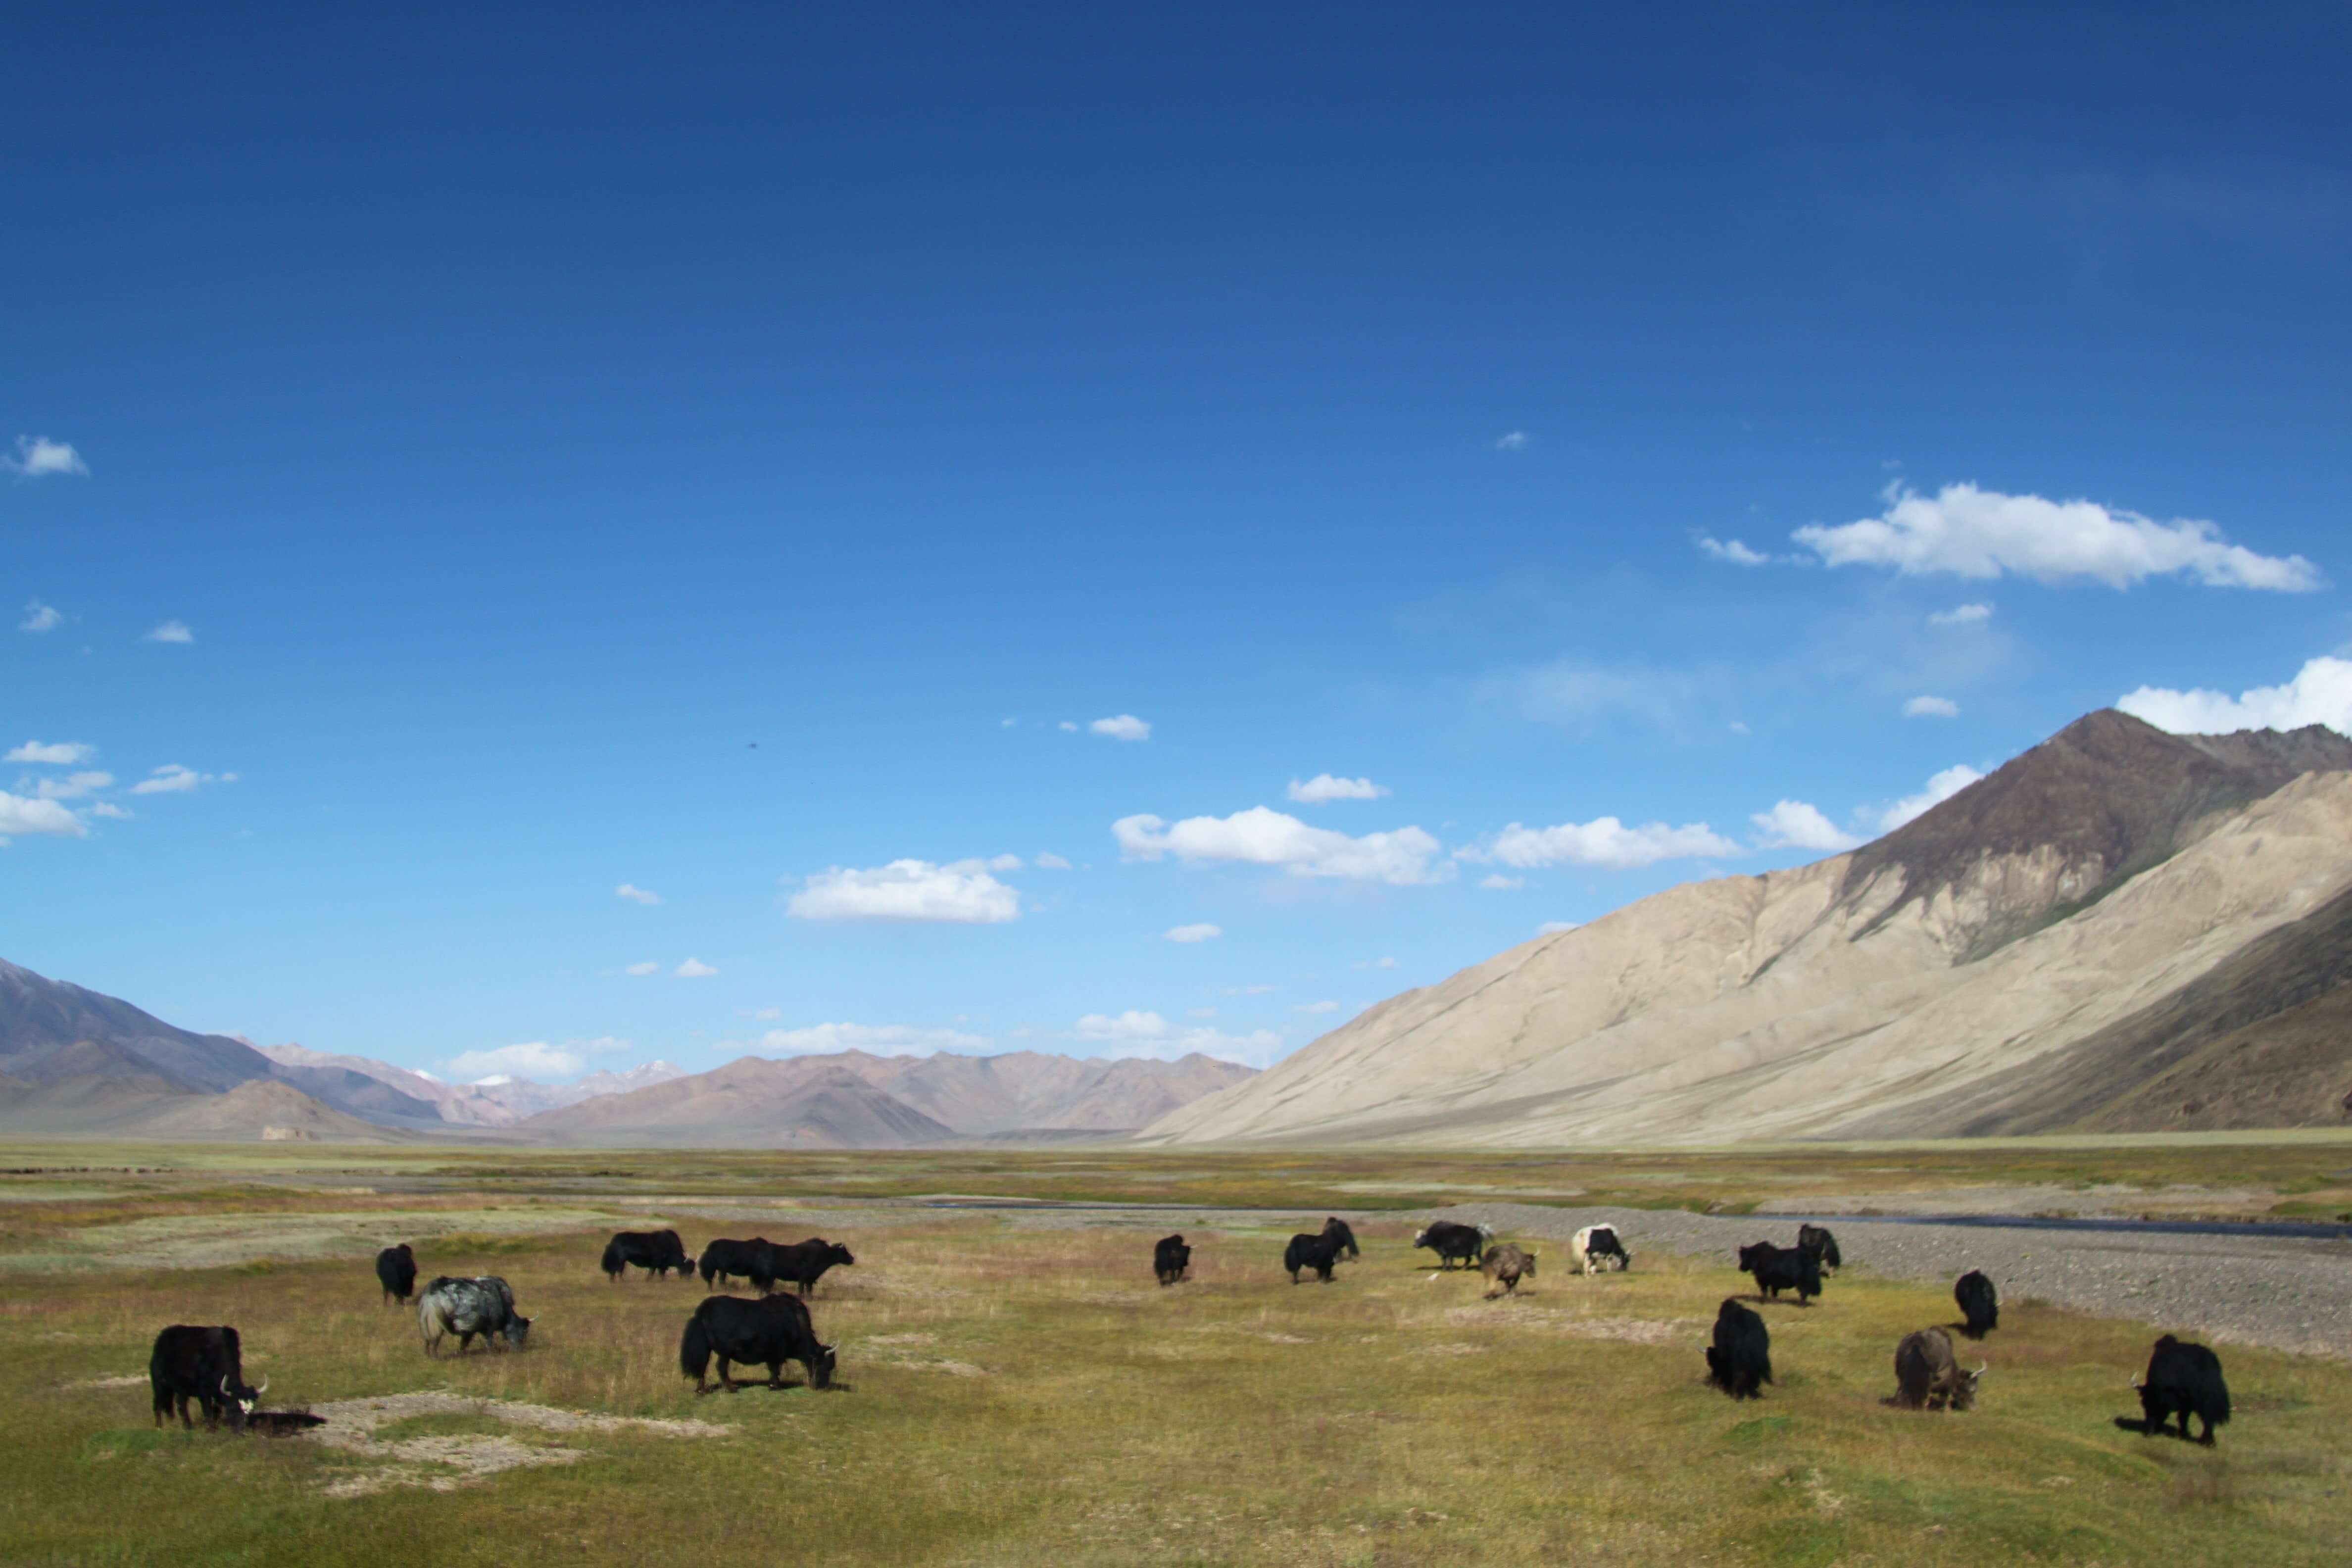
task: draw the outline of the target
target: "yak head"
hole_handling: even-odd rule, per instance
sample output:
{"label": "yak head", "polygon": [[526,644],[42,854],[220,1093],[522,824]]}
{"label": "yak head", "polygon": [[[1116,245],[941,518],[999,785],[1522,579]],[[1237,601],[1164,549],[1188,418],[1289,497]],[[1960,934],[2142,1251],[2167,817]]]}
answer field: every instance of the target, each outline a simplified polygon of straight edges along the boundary
{"label": "yak head", "polygon": [[817,1342],[808,1363],[810,1386],[814,1389],[824,1389],[831,1384],[836,1363],[835,1346]]}
{"label": "yak head", "polygon": [[516,1315],[510,1318],[501,1331],[509,1343],[514,1350],[521,1350],[525,1348],[528,1334],[535,1320]]}
{"label": "yak head", "polygon": [[827,1254],[828,1263],[833,1266],[854,1266],[856,1261],[850,1250],[845,1244],[829,1244]]}
{"label": "yak head", "polygon": [[220,1382],[220,1392],[226,1414],[233,1430],[242,1432],[259,1405],[261,1395],[267,1389],[268,1378],[258,1388],[246,1385],[232,1374],[224,1373]]}
{"label": "yak head", "polygon": [[1425,1227],[1416,1233],[1412,1244],[1415,1248],[1425,1247],[1430,1231],[1429,1227]]}
{"label": "yak head", "polygon": [[1979,1367],[1972,1372],[1955,1368],[1955,1384],[1949,1398],[1949,1407],[1957,1412],[1972,1409],[1980,1380],[1989,1370],[1989,1363],[1980,1363]]}
{"label": "yak head", "polygon": [[1737,1256],[1739,1268],[1743,1270],[1748,1270],[1754,1268],[1759,1256],[1768,1244],[1753,1244],[1738,1247]]}

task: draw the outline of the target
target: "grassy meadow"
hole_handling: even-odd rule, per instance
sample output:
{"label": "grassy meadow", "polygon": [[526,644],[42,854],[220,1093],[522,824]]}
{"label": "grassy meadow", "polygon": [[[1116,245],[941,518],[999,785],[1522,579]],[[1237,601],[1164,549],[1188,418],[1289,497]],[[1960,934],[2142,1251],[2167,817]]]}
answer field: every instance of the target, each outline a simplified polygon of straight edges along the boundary
{"label": "grassy meadow", "polygon": [[[2008,1300],[1979,1411],[1954,1416],[1886,1409],[1895,1340],[1954,1314],[1941,1289],[1849,1272],[1813,1307],[1766,1306],[1780,1384],[1738,1406],[1702,1384],[1700,1350],[1720,1299],[1747,1284],[1727,1267],[1638,1248],[1636,1273],[1586,1279],[1546,1268],[1515,1299],[1486,1302],[1475,1275],[1432,1276],[1402,1219],[1360,1225],[1366,1253],[1331,1285],[1289,1285],[1276,1265],[1283,1239],[1368,1182],[1429,1193],[1502,1176],[1511,1194],[1603,1182],[1606,1163],[1381,1160],[1167,1156],[1159,1186],[1105,1155],[930,1156],[840,1158],[838,1173],[764,1156],[514,1156],[499,1177],[477,1152],[91,1150],[0,1155],[21,1173],[0,1180],[0,1560],[11,1564],[625,1562],[1389,1563],[2311,1563],[2341,1562],[2352,1366],[2233,1346],[2224,1350],[2237,1413],[2216,1450],[2116,1430],[2152,1330]],[[690,1215],[705,1199],[627,1197],[663,1185],[670,1193],[805,1194],[865,1187],[1233,1204],[1245,1192],[1297,1209],[1211,1229],[1189,1218],[878,1210],[871,1228],[831,1226],[859,1263],[827,1276],[812,1304],[846,1387],[696,1395],[676,1365],[678,1331],[704,1288],[597,1272],[609,1202],[643,1227],[673,1218],[691,1247],[753,1226]],[[236,1323],[272,1407],[334,1405],[373,1426],[368,1448],[153,1430],[142,1369],[155,1329],[170,1321]],[[419,1215],[444,1222],[417,1247],[424,1272],[504,1274],[538,1323],[527,1352],[426,1360],[410,1311],[380,1304],[366,1256]],[[1755,1191],[1683,1158],[1677,1172],[1626,1166],[1614,1187],[1671,1188],[1661,1201],[1738,1204]],[[1195,1243],[1194,1279],[1163,1291],[1150,1280],[1150,1242],[1171,1228]],[[126,1235],[169,1260],[173,1237],[211,1238],[182,1265],[106,1266],[105,1247]],[[2303,1188],[2347,1162],[2340,1143],[2316,1162],[2254,1150]],[[1857,1179],[1889,1180],[1883,1153],[1856,1152]],[[297,1258],[273,1257],[269,1237],[300,1234]],[[2161,1174],[2168,1151],[2117,1154]]]}

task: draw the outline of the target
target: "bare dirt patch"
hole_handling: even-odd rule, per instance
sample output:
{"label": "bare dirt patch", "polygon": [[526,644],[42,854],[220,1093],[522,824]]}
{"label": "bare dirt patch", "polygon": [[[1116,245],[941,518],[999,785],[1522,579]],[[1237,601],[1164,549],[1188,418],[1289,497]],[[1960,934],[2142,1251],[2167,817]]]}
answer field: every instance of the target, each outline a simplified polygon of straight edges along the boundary
{"label": "bare dirt patch", "polygon": [[610,1416],[515,1402],[482,1399],[436,1391],[331,1402],[311,1407],[327,1423],[308,1434],[314,1441],[368,1461],[368,1468],[338,1476],[324,1489],[329,1497],[342,1499],[364,1496],[402,1486],[446,1491],[478,1483],[495,1474],[515,1468],[572,1464],[592,1456],[585,1449],[499,1434],[438,1435],[395,1438],[379,1437],[379,1427],[425,1415],[472,1415],[540,1432],[574,1435],[630,1430],[684,1439],[728,1436],[731,1428],[697,1420]]}

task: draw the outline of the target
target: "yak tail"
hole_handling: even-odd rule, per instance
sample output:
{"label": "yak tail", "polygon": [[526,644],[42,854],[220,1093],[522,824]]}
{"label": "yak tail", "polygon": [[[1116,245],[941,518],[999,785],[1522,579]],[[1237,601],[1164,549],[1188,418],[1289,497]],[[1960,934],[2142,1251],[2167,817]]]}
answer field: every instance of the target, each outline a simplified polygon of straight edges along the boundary
{"label": "yak tail", "polygon": [[704,1379],[712,1352],[712,1347],[702,1315],[698,1311],[689,1320],[682,1337],[679,1351],[680,1368],[683,1374],[694,1378],[699,1383]]}
{"label": "yak tail", "polygon": [[625,1266],[617,1239],[609,1242],[603,1255],[602,1269],[609,1275],[618,1275],[625,1271]]}

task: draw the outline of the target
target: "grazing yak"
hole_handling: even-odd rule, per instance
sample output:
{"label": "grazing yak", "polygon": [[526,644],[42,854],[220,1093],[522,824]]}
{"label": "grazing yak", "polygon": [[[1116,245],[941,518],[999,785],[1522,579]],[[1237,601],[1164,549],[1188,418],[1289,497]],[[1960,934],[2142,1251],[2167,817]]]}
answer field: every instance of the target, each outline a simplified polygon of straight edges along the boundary
{"label": "grazing yak", "polygon": [[417,1268],[410,1244],[404,1243],[381,1250],[375,1258],[375,1271],[387,1303],[405,1304],[414,1293]]}
{"label": "grazing yak", "polygon": [[706,1285],[726,1285],[731,1277],[754,1278],[755,1264],[772,1245],[765,1238],[757,1237],[747,1240],[716,1239],[707,1245],[698,1260],[699,1277]]}
{"label": "grazing yak", "polygon": [[771,1246],[762,1270],[752,1279],[764,1294],[776,1281],[796,1284],[799,1295],[804,1299],[825,1272],[835,1266],[855,1266],[856,1259],[848,1247],[816,1237],[791,1246]]}
{"label": "grazing yak", "polygon": [[1781,1289],[1795,1289],[1801,1306],[1808,1304],[1810,1298],[1823,1293],[1818,1255],[1807,1249],[1785,1250],[1768,1241],[1740,1247],[1738,1252],[1738,1268],[1753,1276],[1758,1288],[1758,1300],[1776,1299]]}
{"label": "grazing yak", "polygon": [[235,1327],[172,1325],[160,1331],[151,1352],[150,1373],[155,1424],[160,1426],[175,1408],[185,1430],[194,1430],[187,1402],[195,1400],[204,1413],[206,1431],[216,1430],[218,1418],[226,1413],[233,1431],[245,1432],[268,1382],[258,1388],[247,1385],[242,1377],[240,1340]]}
{"label": "grazing yak", "polygon": [[1295,1286],[1298,1282],[1301,1268],[1313,1268],[1321,1282],[1332,1282],[1334,1267],[1342,1256],[1358,1256],[1353,1236],[1346,1225],[1335,1217],[1328,1219],[1323,1232],[1295,1234],[1286,1249],[1283,1264]]}
{"label": "grazing yak", "polygon": [[1959,1368],[1949,1334],[1941,1327],[1929,1327],[1907,1334],[1899,1343],[1894,1359],[1898,1391],[1889,1402],[1903,1408],[1967,1410],[1972,1409],[1979,1381],[1990,1367],[1981,1363],[1974,1373]]}
{"label": "grazing yak", "polygon": [[1979,1340],[1988,1332],[1997,1329],[1999,1321],[1998,1292],[1992,1281],[1981,1272],[1973,1269],[1958,1278],[1954,1288],[1954,1296],[1964,1320],[1962,1331],[1970,1340]]}
{"label": "grazing yak", "polygon": [[814,1389],[829,1387],[835,1366],[835,1347],[817,1342],[807,1306],[795,1297],[778,1295],[750,1300],[730,1296],[709,1296],[690,1317],[681,1339],[679,1356],[682,1373],[696,1379],[698,1394],[709,1392],[707,1370],[715,1354],[720,1384],[730,1394],[738,1388],[730,1374],[730,1363],[768,1366],[768,1387],[782,1388],[782,1365],[787,1360],[800,1360]]}
{"label": "grazing yak", "polygon": [[1606,1226],[1592,1226],[1578,1230],[1570,1245],[1570,1263],[1581,1273],[1588,1276],[1604,1269],[1624,1270],[1630,1268],[1630,1257],[1613,1227]]}
{"label": "grazing yak", "polygon": [[2189,1417],[2194,1413],[2203,1424],[2198,1442],[2212,1447],[2215,1428],[2230,1421],[2230,1398],[2219,1359],[2210,1348],[2167,1334],[2156,1341],[2145,1376],[2134,1382],[2143,1407],[2142,1433],[2152,1436],[2165,1430],[2168,1418],[2177,1412],[2180,1437],[2189,1437]]}
{"label": "grazing yak", "polygon": [[677,1232],[667,1229],[656,1232],[624,1232],[614,1235],[604,1251],[601,1267],[614,1283],[620,1282],[628,1266],[637,1266],[650,1274],[666,1278],[674,1268],[681,1279],[693,1279],[695,1269]]}
{"label": "grazing yak", "polygon": [[420,1329],[427,1356],[436,1356],[443,1338],[453,1331],[460,1337],[459,1354],[464,1352],[476,1334],[484,1338],[487,1348],[497,1351],[502,1339],[512,1349],[523,1350],[533,1320],[517,1314],[513,1291],[503,1279],[496,1277],[458,1278],[438,1277],[422,1293],[417,1303]]}
{"label": "grazing yak", "polygon": [[1798,1247],[1813,1251],[1819,1258],[1821,1268],[1832,1272],[1842,1267],[1841,1254],[1834,1235],[1825,1227],[1809,1224],[1801,1224],[1798,1235]]}
{"label": "grazing yak", "polygon": [[1760,1384],[1774,1381],[1769,1358],[1769,1336],[1762,1317],[1729,1297],[1721,1302],[1706,1358],[1709,1382],[1736,1400],[1760,1397]]}
{"label": "grazing yak", "polygon": [[1412,1245],[1417,1249],[1426,1248],[1437,1254],[1441,1269],[1451,1268],[1458,1265],[1477,1266],[1492,1236],[1486,1227],[1440,1220],[1424,1227],[1415,1235]]}
{"label": "grazing yak", "polygon": [[1160,1284],[1165,1288],[1186,1278],[1192,1249],[1180,1233],[1161,1238],[1154,1246],[1154,1270]]}
{"label": "grazing yak", "polygon": [[1521,1277],[1532,1277],[1537,1271],[1537,1257],[1512,1244],[1503,1244],[1489,1249],[1483,1258],[1482,1270],[1487,1282],[1483,1297],[1489,1300],[1507,1292],[1515,1292]]}

